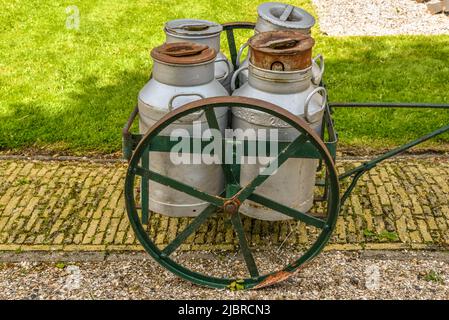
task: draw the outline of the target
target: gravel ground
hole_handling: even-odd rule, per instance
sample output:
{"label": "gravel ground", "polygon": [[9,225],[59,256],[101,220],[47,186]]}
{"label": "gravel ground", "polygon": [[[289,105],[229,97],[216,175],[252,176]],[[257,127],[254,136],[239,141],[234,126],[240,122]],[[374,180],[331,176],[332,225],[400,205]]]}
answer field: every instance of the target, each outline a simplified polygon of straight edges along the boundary
{"label": "gravel ground", "polygon": [[322,32],[332,36],[363,35],[377,35],[418,34],[449,34],[449,15],[443,13],[432,15],[427,10],[426,4],[418,3],[414,0],[312,0],[315,6],[318,14],[320,28]]}
{"label": "gravel ground", "polygon": [[[144,253],[115,255],[109,256],[105,261],[89,261],[70,263],[57,263],[27,261],[11,263],[0,263],[0,299],[178,299],[356,299],[449,299],[449,252],[386,252],[382,253],[366,251],[360,252],[342,252],[334,251],[322,253],[310,264],[294,277],[281,284],[256,291],[236,292],[208,289],[191,284],[174,276],[151,260]],[[188,253],[194,258],[202,253]]]}

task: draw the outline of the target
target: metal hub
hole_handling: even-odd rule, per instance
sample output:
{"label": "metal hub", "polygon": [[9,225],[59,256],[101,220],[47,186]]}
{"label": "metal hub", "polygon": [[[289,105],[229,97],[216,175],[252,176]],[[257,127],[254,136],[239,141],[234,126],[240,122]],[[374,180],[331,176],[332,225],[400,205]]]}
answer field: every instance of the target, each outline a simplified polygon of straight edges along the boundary
{"label": "metal hub", "polygon": [[223,209],[225,213],[230,214],[232,215],[237,213],[240,206],[240,202],[237,200],[231,200],[233,199],[226,201],[223,206]]}

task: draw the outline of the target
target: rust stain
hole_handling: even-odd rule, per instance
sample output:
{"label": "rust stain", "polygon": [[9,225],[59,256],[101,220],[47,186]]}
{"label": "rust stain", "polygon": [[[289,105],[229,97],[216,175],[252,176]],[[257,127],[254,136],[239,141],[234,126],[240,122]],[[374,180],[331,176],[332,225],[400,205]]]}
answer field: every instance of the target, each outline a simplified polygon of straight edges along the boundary
{"label": "rust stain", "polygon": [[278,272],[269,276],[264,280],[256,286],[255,285],[254,289],[258,289],[278,283],[283,281],[287,279],[294,274],[293,272],[281,271]]}
{"label": "rust stain", "polygon": [[259,289],[265,287],[270,286],[275,284],[286,280],[292,276],[298,273],[314,259],[310,259],[302,264],[301,266],[297,266],[295,262],[292,266],[293,268],[297,268],[293,271],[289,272],[284,270],[279,271],[276,273],[267,277],[266,279],[253,288],[254,289]]}
{"label": "rust stain", "polygon": [[194,64],[206,62],[215,59],[217,53],[214,49],[209,47],[205,45],[188,42],[179,42],[175,43],[166,43],[153,49],[151,52],[151,57],[156,60],[161,62],[177,64]]}
{"label": "rust stain", "polygon": [[249,41],[249,45],[251,53],[250,58],[251,63],[255,66],[264,69],[276,71],[293,71],[306,69],[312,65],[312,48],[315,42],[313,38],[300,32],[294,31],[273,31],[260,33],[252,37]]}

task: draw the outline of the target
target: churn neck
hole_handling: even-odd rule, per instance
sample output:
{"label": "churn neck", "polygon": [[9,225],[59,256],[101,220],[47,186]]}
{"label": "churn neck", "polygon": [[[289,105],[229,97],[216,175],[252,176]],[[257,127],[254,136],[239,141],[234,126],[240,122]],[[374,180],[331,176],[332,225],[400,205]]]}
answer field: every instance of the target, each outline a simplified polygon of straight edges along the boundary
{"label": "churn neck", "polygon": [[315,18],[304,9],[287,4],[275,2],[267,2],[260,5],[257,10],[258,12],[258,18],[256,26],[256,32],[262,32],[278,30],[284,30],[286,29],[299,31],[306,34],[310,34],[311,29],[315,23]]}
{"label": "churn neck", "polygon": [[302,70],[288,71],[277,71],[264,69],[254,66],[250,61],[248,70],[249,70],[248,82],[251,86],[257,89],[265,92],[269,92],[277,94],[292,94],[304,91],[305,90],[310,87],[312,75],[312,66]]}

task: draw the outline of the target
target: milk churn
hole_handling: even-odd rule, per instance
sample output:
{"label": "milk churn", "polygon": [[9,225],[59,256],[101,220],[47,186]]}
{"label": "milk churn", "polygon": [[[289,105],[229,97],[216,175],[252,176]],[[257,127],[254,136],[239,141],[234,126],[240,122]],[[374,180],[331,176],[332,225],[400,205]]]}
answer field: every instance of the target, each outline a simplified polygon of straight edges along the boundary
{"label": "milk churn", "polygon": [[[255,28],[255,33],[282,30],[286,30],[297,31],[310,36],[311,30],[315,23],[314,17],[304,10],[298,7],[282,3],[274,2],[267,2],[257,6],[258,16]],[[324,70],[324,57],[319,53],[315,58],[312,59],[312,82],[317,85],[321,82],[322,77]],[[245,43],[240,49],[238,53],[237,62],[240,66],[245,67],[248,65],[248,59],[246,59],[240,64],[241,56],[249,43]],[[239,78],[240,84],[246,83],[248,76],[248,70],[244,70],[240,73]]]}
{"label": "milk churn", "polygon": [[206,45],[216,50],[218,54],[215,61],[215,77],[228,91],[230,94],[230,82],[233,71],[233,66],[226,57],[220,50],[220,36],[223,28],[220,24],[205,20],[181,19],[166,22],[164,30],[166,35],[166,42],[169,43],[187,41]]}
{"label": "milk churn", "polygon": [[[152,78],[141,90],[138,97],[139,121],[140,133],[144,134],[151,126],[168,112],[189,102],[203,98],[229,95],[224,87],[215,79],[214,73],[216,50],[205,45],[187,42],[167,43],[150,51],[153,62]],[[207,165],[202,162],[174,163],[170,153],[151,152],[149,161],[151,170],[165,175],[212,194],[220,194],[224,187],[224,179],[220,165]],[[190,216],[195,216],[208,206],[208,203],[152,181],[149,181],[149,207],[152,211],[173,217]],[[163,130],[160,135],[171,136],[175,129],[193,137],[198,138],[208,127],[206,118],[202,111],[180,119]],[[215,110],[220,129],[224,132],[227,122],[227,107]]]}
{"label": "milk churn", "polygon": [[[311,37],[295,31],[275,31],[260,33],[254,36],[249,40],[250,60],[248,66],[249,75],[248,82],[234,91],[233,95],[255,98],[267,101],[277,105],[304,119],[316,133],[320,133],[327,96],[325,88],[313,86],[312,81],[311,51],[314,41]],[[318,163],[316,159],[302,159],[290,158],[256,190],[257,193],[278,202],[306,213],[312,206],[316,171]],[[242,135],[242,139],[248,136],[245,130],[250,129],[263,130],[277,129],[277,137],[273,136],[271,132],[266,132],[267,139],[288,142],[296,138],[300,133],[284,122],[266,113],[249,109],[239,108],[233,110],[233,117],[232,121],[235,136]],[[277,212],[245,200],[241,207],[241,212],[252,217],[265,220],[281,220],[290,218]],[[244,158],[242,162],[240,179],[241,185],[245,185],[260,173],[260,168],[264,167],[259,158],[258,164],[248,164],[249,160]],[[238,76],[239,70],[233,75],[233,82]],[[266,155],[271,158],[277,155]],[[264,158],[264,164],[268,159]]]}

